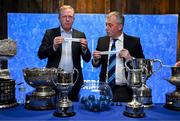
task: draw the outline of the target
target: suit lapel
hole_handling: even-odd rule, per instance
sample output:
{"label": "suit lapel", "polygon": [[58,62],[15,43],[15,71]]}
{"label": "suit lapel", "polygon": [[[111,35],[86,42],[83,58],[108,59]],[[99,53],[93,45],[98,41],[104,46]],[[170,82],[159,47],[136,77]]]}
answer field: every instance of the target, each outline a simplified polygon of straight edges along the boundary
{"label": "suit lapel", "polygon": [[124,40],[123,47],[126,49],[130,50],[130,46],[131,42],[126,34],[124,34]]}
{"label": "suit lapel", "polygon": [[[59,26],[55,32],[54,31],[55,37],[60,36],[61,36],[61,31]],[[60,45],[58,49],[59,49],[60,53],[62,50],[62,45]]]}
{"label": "suit lapel", "polygon": [[[108,51],[109,49],[110,39],[111,38],[107,36],[105,39],[105,40],[102,44],[104,49],[102,50],[104,51]],[[106,44],[103,44],[104,43]]]}
{"label": "suit lapel", "polygon": [[127,42],[127,36],[128,35],[124,34],[124,39],[123,44],[123,48],[127,48],[128,47]]}
{"label": "suit lapel", "polygon": [[[102,50],[100,51],[109,51],[110,37],[107,36],[105,39],[106,40],[102,42],[102,48],[101,46]],[[106,59],[104,60],[108,60],[108,55],[101,56]]]}

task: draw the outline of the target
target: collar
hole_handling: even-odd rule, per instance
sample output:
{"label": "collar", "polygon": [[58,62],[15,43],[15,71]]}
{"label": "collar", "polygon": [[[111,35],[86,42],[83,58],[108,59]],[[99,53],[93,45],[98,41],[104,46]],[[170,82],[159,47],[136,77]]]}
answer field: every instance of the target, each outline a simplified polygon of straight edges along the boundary
{"label": "collar", "polygon": [[[121,34],[121,35],[117,37],[118,40],[116,41],[123,41],[124,39],[124,33]],[[114,41],[112,40],[114,39],[110,38],[111,41]]]}
{"label": "collar", "polygon": [[73,29],[71,27],[70,31],[66,32],[61,26],[60,29],[61,34],[62,32],[67,33],[72,33]]}

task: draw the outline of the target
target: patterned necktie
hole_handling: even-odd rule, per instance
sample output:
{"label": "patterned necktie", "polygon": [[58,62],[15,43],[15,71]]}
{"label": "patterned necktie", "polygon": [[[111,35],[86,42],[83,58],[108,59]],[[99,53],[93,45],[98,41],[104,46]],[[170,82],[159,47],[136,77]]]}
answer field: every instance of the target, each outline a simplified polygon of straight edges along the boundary
{"label": "patterned necktie", "polygon": [[[108,74],[108,84],[112,87],[114,84],[115,86],[115,74],[116,60],[116,54],[111,54],[109,59]],[[112,44],[111,51],[115,51],[116,50],[115,43],[117,39],[114,39]]]}

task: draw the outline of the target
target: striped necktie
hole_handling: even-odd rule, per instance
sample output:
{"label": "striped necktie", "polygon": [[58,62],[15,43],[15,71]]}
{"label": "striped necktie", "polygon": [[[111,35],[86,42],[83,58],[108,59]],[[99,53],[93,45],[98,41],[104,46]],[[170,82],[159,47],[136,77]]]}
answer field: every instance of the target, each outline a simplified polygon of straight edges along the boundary
{"label": "striped necktie", "polygon": [[[109,58],[108,74],[108,84],[112,87],[114,84],[115,86],[115,75],[116,61],[116,54],[111,54]],[[114,39],[111,47],[111,51],[115,51],[116,50],[115,43],[117,39]]]}

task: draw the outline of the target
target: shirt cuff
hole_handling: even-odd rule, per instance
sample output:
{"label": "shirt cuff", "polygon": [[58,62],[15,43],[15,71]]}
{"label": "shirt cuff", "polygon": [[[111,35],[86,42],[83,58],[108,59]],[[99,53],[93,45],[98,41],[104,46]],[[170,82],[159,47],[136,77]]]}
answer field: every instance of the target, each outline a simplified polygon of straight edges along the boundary
{"label": "shirt cuff", "polygon": [[87,53],[87,49],[83,48],[82,47],[82,51],[85,55]]}
{"label": "shirt cuff", "polygon": [[93,63],[94,65],[98,65],[99,63],[99,59],[93,59]]}
{"label": "shirt cuff", "polygon": [[57,50],[54,46],[53,44],[53,49],[56,53]]}

